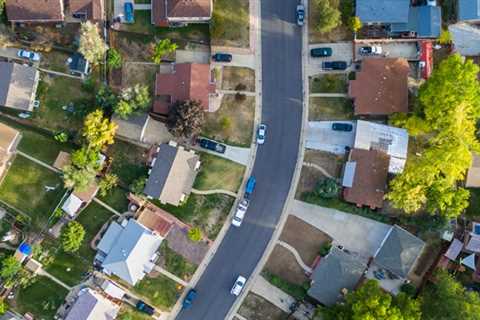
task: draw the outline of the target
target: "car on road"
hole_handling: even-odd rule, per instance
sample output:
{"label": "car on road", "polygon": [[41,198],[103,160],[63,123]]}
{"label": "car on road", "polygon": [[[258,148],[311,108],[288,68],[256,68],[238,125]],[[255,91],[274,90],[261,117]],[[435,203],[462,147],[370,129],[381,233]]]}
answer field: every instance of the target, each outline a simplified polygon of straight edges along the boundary
{"label": "car on road", "polygon": [[349,132],[353,130],[353,125],[348,123],[344,123],[336,122],[332,124],[332,130],[336,131],[340,131]]}
{"label": "car on road", "polygon": [[310,55],[313,57],[328,57],[332,56],[333,52],[332,48],[326,47],[323,47],[319,48],[315,48],[310,50]]}
{"label": "car on road", "polygon": [[381,55],[383,51],[381,46],[364,46],[359,48],[359,53],[362,55]]}
{"label": "car on road", "polygon": [[260,124],[257,130],[257,144],[261,145],[265,143],[266,130],[267,128],[265,124]]}
{"label": "car on road", "polygon": [[125,2],[124,4],[124,8],[125,22],[128,23],[133,23],[134,21],[134,10],[133,3],[131,2]]}
{"label": "car on road", "polygon": [[233,295],[238,296],[241,292],[243,289],[246,282],[246,278],[240,275],[239,275],[236,280],[230,292]]}
{"label": "car on road", "polygon": [[232,225],[237,226],[235,227],[240,227],[243,221],[243,219],[246,213],[248,208],[249,202],[247,199],[242,199],[244,200],[240,201],[238,205],[234,216],[232,220]]}
{"label": "car on road", "polygon": [[249,199],[249,198],[253,192],[255,188],[256,184],[256,180],[254,176],[250,176],[248,180],[247,179],[247,184],[246,184],[244,197],[245,199]]}
{"label": "car on road", "polygon": [[231,62],[232,60],[232,56],[231,54],[223,53],[215,53],[212,57],[213,60],[217,62]]}
{"label": "car on road", "polygon": [[197,291],[193,288],[189,290],[182,303],[182,309],[186,309],[190,308],[193,302],[197,296]]}
{"label": "car on road", "polygon": [[348,65],[347,66],[347,62],[343,61],[327,61],[322,63],[322,69],[327,70],[346,70]]}
{"label": "car on road", "polygon": [[201,147],[208,150],[214,151],[221,154],[225,153],[226,149],[226,146],[224,145],[208,139],[202,138],[198,140],[200,147]]}
{"label": "car on road", "polygon": [[21,58],[36,62],[40,61],[40,55],[37,53],[21,49],[17,52],[17,56]]}
{"label": "car on road", "polygon": [[151,306],[145,303],[144,301],[140,300],[136,303],[136,309],[140,311],[149,315],[154,315],[155,311],[155,309]]}
{"label": "car on road", "polygon": [[305,15],[305,8],[303,4],[298,4],[296,8],[296,14],[297,24],[298,26],[302,26],[304,25]]}

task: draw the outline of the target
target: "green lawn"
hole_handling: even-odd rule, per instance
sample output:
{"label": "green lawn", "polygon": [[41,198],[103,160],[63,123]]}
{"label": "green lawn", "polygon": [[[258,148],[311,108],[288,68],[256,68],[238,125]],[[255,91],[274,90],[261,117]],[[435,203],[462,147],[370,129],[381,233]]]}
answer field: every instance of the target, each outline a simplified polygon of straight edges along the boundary
{"label": "green lawn", "polygon": [[207,190],[222,189],[237,192],[242,181],[245,169],[244,166],[234,162],[211,154],[200,152],[201,167],[194,184],[194,188],[201,190]]}
{"label": "green lawn", "polygon": [[309,121],[330,120],[348,120],[353,119],[353,108],[351,100],[344,98],[311,97],[309,101]]}
{"label": "green lawn", "polygon": [[152,317],[144,313],[142,313],[138,311],[132,307],[130,307],[126,304],[123,304],[117,317],[118,320],[150,320],[153,318]]}
{"label": "green lawn", "polygon": [[303,286],[291,283],[278,276],[266,271],[262,271],[262,276],[272,284],[286,293],[298,300],[302,300],[306,297],[308,288],[308,283]]}
{"label": "green lawn", "polygon": [[213,15],[211,23],[211,30],[212,44],[222,46],[228,46],[249,48],[249,22],[250,24],[249,4],[249,0],[216,0],[214,3]]}
{"label": "green lawn", "polygon": [[[9,170],[0,188],[0,199],[21,210],[28,214],[31,220],[32,224],[35,228],[42,228],[46,226],[49,218],[55,208],[61,199],[65,191],[63,187],[63,182],[58,174],[35,163],[19,155],[18,155]],[[56,187],[54,191],[46,191],[45,186]]]}
{"label": "green lawn", "polygon": [[53,319],[56,311],[63,302],[67,294],[67,290],[48,278],[41,276],[37,276],[35,282],[26,288],[20,288],[17,293],[16,300],[16,305],[15,309],[22,314],[29,312],[33,314],[38,319]]}
{"label": "green lawn", "polygon": [[116,140],[114,144],[108,148],[108,155],[113,158],[111,171],[119,177],[121,183],[126,187],[127,187],[136,179],[143,176],[147,176],[147,168],[145,163],[145,159],[143,156],[147,149],[119,140]]}
{"label": "green lawn", "polygon": [[68,73],[68,66],[66,62],[70,55],[65,52],[57,50],[53,50],[47,53],[46,52],[42,53],[40,64],[42,68],[60,72]]}
{"label": "green lawn", "polygon": [[113,208],[121,213],[127,211],[129,202],[127,198],[128,192],[124,189],[120,187],[117,186],[109,191],[105,197],[103,197],[98,194],[97,197],[102,201]]}
{"label": "green lawn", "polygon": [[346,74],[324,74],[326,75],[311,77],[310,80],[310,93],[347,93],[347,85]]}
{"label": "green lawn", "polygon": [[163,310],[168,310],[174,305],[178,298],[181,293],[181,289],[178,289],[178,285],[172,280],[160,274],[156,278],[151,278],[147,276],[134,287],[133,290],[135,293],[140,295],[144,297],[151,303],[155,306]]}
{"label": "green lawn", "polygon": [[196,265],[190,263],[180,255],[168,247],[168,243],[167,240],[163,240],[160,250],[161,256],[164,261],[163,267],[168,271],[187,281],[192,277],[197,267]]}

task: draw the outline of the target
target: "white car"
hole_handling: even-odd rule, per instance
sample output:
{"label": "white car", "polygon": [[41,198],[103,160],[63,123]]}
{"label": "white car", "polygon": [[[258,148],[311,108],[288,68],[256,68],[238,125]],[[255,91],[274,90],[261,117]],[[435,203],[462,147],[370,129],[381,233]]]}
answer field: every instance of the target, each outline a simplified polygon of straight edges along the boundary
{"label": "white car", "polygon": [[233,295],[238,296],[241,292],[246,282],[246,278],[240,275],[239,275],[234,284],[230,292]]}
{"label": "white car", "polygon": [[257,144],[259,144],[260,145],[265,143],[265,139],[267,126],[264,124],[260,124],[257,131]]}
{"label": "white car", "polygon": [[25,50],[22,49],[17,52],[17,56],[21,58],[27,59],[32,61],[36,62],[40,61],[40,55],[37,53]]}
{"label": "white car", "polygon": [[243,199],[238,205],[234,216],[232,220],[232,225],[238,227],[240,227],[242,223],[244,217],[248,208],[249,202],[247,199]]}

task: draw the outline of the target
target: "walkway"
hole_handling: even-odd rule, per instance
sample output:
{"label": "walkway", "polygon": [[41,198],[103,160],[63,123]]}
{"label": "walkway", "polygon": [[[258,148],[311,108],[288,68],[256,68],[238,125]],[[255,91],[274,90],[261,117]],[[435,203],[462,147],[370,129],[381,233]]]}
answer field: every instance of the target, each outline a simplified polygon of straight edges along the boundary
{"label": "walkway", "polygon": [[200,195],[206,195],[219,194],[223,194],[231,196],[235,198],[237,197],[237,193],[227,190],[220,189],[208,190],[202,190],[192,189],[192,193]]}
{"label": "walkway", "polygon": [[277,243],[283,247],[291,252],[294,256],[298,264],[308,273],[312,273],[312,268],[305,264],[299,254],[297,250],[292,246],[284,241],[278,240]]}
{"label": "walkway", "polygon": [[275,286],[271,284],[264,278],[259,274],[255,279],[255,280],[251,288],[252,292],[262,297],[271,303],[285,312],[290,314],[290,307],[296,300],[292,297],[281,290]]}
{"label": "walkway", "polygon": [[247,96],[252,96],[254,97],[258,94],[255,92],[248,91],[244,91],[230,90],[221,89],[216,91],[221,94],[241,94]]}
{"label": "walkway", "polygon": [[47,69],[45,69],[38,67],[37,69],[40,71],[53,75],[67,77],[79,80],[83,80],[81,77],[72,75],[70,74],[59,72]]}
{"label": "walkway", "polygon": [[154,268],[154,270],[166,276],[177,283],[185,287],[189,286],[188,285],[188,282],[187,282],[175,275],[166,270],[161,267],[157,265],[155,265]]}
{"label": "walkway", "polygon": [[333,179],[337,179],[331,175],[322,167],[314,163],[307,162],[303,162],[303,165],[307,167],[311,167],[321,172],[321,173],[329,178]]}
{"label": "walkway", "polygon": [[47,272],[42,268],[40,268],[37,272],[38,275],[45,276],[49,278],[55,282],[69,291],[72,290],[73,287],[67,285],[63,282],[61,281],[57,278]]}
{"label": "walkway", "polygon": [[105,208],[110,211],[116,215],[120,217],[122,217],[122,214],[102,201],[95,197],[93,200],[94,201]]}
{"label": "walkway", "polygon": [[17,154],[18,154],[36,163],[37,164],[46,168],[57,173],[58,173],[62,172],[56,168],[52,167],[54,166],[49,165],[44,162],[33,157],[21,151],[17,150]]}
{"label": "walkway", "polygon": [[344,93],[312,93],[308,96],[313,97],[339,97],[348,98],[348,94]]}

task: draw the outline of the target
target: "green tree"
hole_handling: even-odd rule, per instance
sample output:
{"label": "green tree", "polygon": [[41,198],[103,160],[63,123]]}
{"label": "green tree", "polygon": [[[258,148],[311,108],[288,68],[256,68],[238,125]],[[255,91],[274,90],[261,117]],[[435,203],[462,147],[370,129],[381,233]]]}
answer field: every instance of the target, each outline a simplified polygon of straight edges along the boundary
{"label": "green tree", "polygon": [[83,241],[85,235],[85,231],[82,225],[75,221],[71,221],[63,228],[61,236],[62,249],[66,252],[72,253],[78,251]]}
{"label": "green tree", "polygon": [[101,110],[97,110],[87,115],[84,121],[84,126],[82,131],[82,135],[86,138],[88,148],[96,150],[101,150],[104,146],[109,145],[114,143],[114,138],[117,127],[117,125],[113,123],[107,118],[105,118]]}
{"label": "green tree", "polygon": [[126,119],[132,114],[139,111],[143,111],[149,108],[151,104],[151,100],[150,96],[149,87],[145,85],[140,85],[138,84],[133,87],[127,88],[123,90],[120,97],[121,99],[115,107],[115,111],[121,118]]}
{"label": "green tree", "polygon": [[201,240],[203,238],[201,230],[197,227],[193,227],[188,231],[188,235],[189,239],[195,242],[197,242]]}
{"label": "green tree", "polygon": [[122,57],[119,51],[114,48],[109,48],[107,54],[107,64],[110,69],[118,69],[122,67]]}
{"label": "green tree", "polygon": [[0,300],[0,315],[4,315],[7,311],[8,310],[8,306],[5,302],[3,298],[1,299]]}
{"label": "green tree", "polygon": [[330,4],[330,1],[322,0],[314,0],[316,5],[318,14],[317,18],[317,22],[316,29],[322,33],[326,33],[331,31],[338,26],[341,22],[341,12]]}
{"label": "green tree", "polygon": [[189,138],[199,133],[201,128],[205,121],[204,111],[202,105],[197,101],[178,101],[170,108],[167,122],[167,126],[169,130],[174,136],[178,137],[182,137]]}
{"label": "green tree", "polygon": [[448,320],[480,319],[480,295],[476,292],[470,291],[466,291],[462,284],[457,281],[445,271],[438,271],[435,275],[434,282],[428,285],[421,296],[422,304],[423,320],[450,319]]}
{"label": "green tree", "polygon": [[22,267],[19,261],[12,255],[5,258],[2,262],[0,272],[0,277],[3,281],[5,287],[9,288],[13,286],[15,282],[17,273],[22,269]]}
{"label": "green tree", "polygon": [[99,185],[99,190],[101,197],[105,197],[111,189],[117,186],[118,184],[119,179],[117,175],[108,173],[104,176],[102,180],[100,180]]}
{"label": "green tree", "polygon": [[152,61],[157,64],[160,64],[164,56],[168,55],[169,54],[175,52],[178,47],[177,43],[172,43],[170,39],[167,38],[162,40],[158,42],[157,43],[154,48],[154,52],[152,57]]}
{"label": "green tree", "polygon": [[441,33],[437,41],[438,41],[439,44],[444,45],[450,45],[452,42],[452,36],[450,32],[446,29],[442,29]]}
{"label": "green tree", "polygon": [[349,21],[349,25],[350,29],[354,32],[358,32],[362,27],[362,23],[359,17],[357,16],[352,16],[354,17],[350,17]]}
{"label": "green tree", "polygon": [[63,168],[63,176],[64,184],[66,188],[73,188],[82,191],[86,190],[95,180],[97,173],[94,169],[88,167],[86,168],[79,168],[72,165],[68,165]]}
{"label": "green tree", "polygon": [[135,194],[138,195],[142,194],[146,184],[147,178],[143,176],[142,176],[133,181],[131,185],[129,187],[130,191]]}
{"label": "green tree", "polygon": [[86,60],[93,64],[97,64],[103,60],[107,47],[99,32],[97,26],[89,21],[88,21],[81,24],[80,29],[80,36],[79,47],[78,51],[84,56]]}
{"label": "green tree", "polygon": [[54,137],[55,140],[59,142],[64,143],[68,141],[68,137],[69,138],[67,133],[63,132],[58,132],[60,133],[57,133]]}
{"label": "green tree", "polygon": [[314,191],[317,196],[324,198],[333,198],[337,197],[340,190],[340,188],[336,181],[334,179],[328,178],[318,182]]}
{"label": "green tree", "polygon": [[4,11],[5,7],[6,0],[0,0],[0,15],[2,15]]}
{"label": "green tree", "polygon": [[100,158],[99,152],[88,148],[84,146],[83,147],[73,152],[71,158],[71,164],[76,167],[84,169],[86,168],[90,168],[94,171],[98,171],[100,168],[99,162]]}
{"label": "green tree", "polygon": [[115,113],[123,119],[128,119],[128,118],[134,111],[134,106],[131,102],[124,100],[120,100],[116,105],[114,109]]}
{"label": "green tree", "polygon": [[115,106],[118,102],[118,98],[116,94],[114,93],[110,87],[106,85],[102,85],[98,90],[96,94],[96,105],[100,107],[108,113],[112,112]]}

